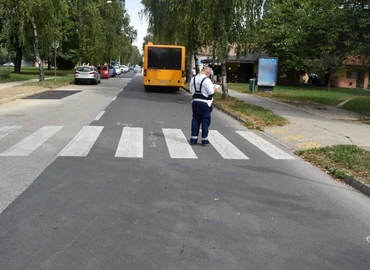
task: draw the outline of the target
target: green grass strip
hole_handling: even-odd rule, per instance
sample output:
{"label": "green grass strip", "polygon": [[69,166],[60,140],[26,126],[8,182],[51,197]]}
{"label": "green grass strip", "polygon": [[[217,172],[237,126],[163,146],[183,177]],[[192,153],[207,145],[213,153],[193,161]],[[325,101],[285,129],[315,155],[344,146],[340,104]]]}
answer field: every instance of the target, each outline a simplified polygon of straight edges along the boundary
{"label": "green grass strip", "polygon": [[366,116],[370,116],[370,97],[365,97],[361,98],[356,98],[352,99],[344,104],[343,107],[344,109],[358,113]]}
{"label": "green grass strip", "polygon": [[54,78],[50,78],[43,81],[31,82],[25,83],[24,86],[40,86],[46,88],[52,88],[50,89],[56,88],[67,85],[73,83],[74,79],[73,77],[58,77],[57,79],[56,77],[56,82]]}
{"label": "green grass strip", "polygon": [[360,180],[366,182],[364,183],[370,184],[370,151],[365,150],[357,146],[353,145],[338,145],[334,146],[321,148],[312,148],[314,149],[296,151],[296,154],[300,155],[304,159],[310,162],[319,167],[327,169],[329,168],[334,169],[334,176],[338,178],[343,178],[347,174],[351,175]]}
{"label": "green grass strip", "polygon": [[285,118],[280,116],[269,110],[262,107],[249,104],[235,98],[229,96],[227,99],[222,99],[220,93],[215,93],[214,99],[216,104],[229,111],[237,115],[242,118],[246,121],[246,126],[251,129],[257,129],[261,130],[267,127],[272,126],[282,126],[287,124],[290,122]]}
{"label": "green grass strip", "polygon": [[[297,86],[275,86],[273,93],[255,93],[255,95],[266,97],[286,102],[303,103],[317,103],[331,106],[335,106],[349,99],[354,99],[344,105],[343,108],[350,111],[356,112],[365,116],[370,116],[370,92],[362,89],[355,89],[331,88],[329,92],[326,87],[319,87],[305,86],[301,87]],[[228,85],[230,89],[244,93],[250,93],[248,84],[230,83]]]}

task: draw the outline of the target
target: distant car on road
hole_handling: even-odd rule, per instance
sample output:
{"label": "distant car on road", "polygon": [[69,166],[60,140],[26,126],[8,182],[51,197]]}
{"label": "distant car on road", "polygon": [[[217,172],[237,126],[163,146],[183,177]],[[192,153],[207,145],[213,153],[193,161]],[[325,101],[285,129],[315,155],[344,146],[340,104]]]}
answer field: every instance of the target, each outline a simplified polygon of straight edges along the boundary
{"label": "distant car on road", "polygon": [[110,77],[110,71],[108,67],[109,66],[102,65],[104,66],[98,66],[98,68],[97,68],[101,76],[101,78],[104,78],[109,79]]}
{"label": "distant car on road", "polygon": [[12,62],[8,62],[2,65],[5,66],[9,66],[14,67],[14,63]]}
{"label": "distant car on road", "polygon": [[120,65],[121,72],[123,73],[127,73],[129,71],[129,67],[128,67],[125,65]]}
{"label": "distant car on road", "polygon": [[140,73],[142,69],[140,66],[135,66],[134,69],[134,73]]}
{"label": "distant car on road", "polygon": [[74,80],[75,84],[84,83],[88,82],[91,83],[97,84],[101,82],[101,78],[100,74],[98,70],[95,66],[78,66],[75,72]]}
{"label": "distant car on road", "polygon": [[116,74],[116,70],[114,66],[110,65],[109,67],[110,73],[110,77],[116,77],[117,73]]}
{"label": "distant car on road", "polygon": [[114,66],[115,70],[117,75],[121,75],[122,72],[119,66]]}

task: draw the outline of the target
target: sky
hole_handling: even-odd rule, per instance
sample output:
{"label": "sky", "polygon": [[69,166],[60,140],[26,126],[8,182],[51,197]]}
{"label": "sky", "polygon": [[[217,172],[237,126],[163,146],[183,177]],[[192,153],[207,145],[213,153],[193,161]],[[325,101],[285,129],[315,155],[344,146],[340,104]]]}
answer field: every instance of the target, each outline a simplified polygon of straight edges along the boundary
{"label": "sky", "polygon": [[142,10],[143,7],[140,0],[126,0],[125,2],[125,6],[127,11],[130,16],[130,25],[132,25],[137,31],[137,37],[136,41],[133,42],[133,45],[136,45],[139,49],[139,50],[142,54],[142,50],[143,38],[146,36],[147,32],[147,22],[145,18],[141,19],[138,13]]}

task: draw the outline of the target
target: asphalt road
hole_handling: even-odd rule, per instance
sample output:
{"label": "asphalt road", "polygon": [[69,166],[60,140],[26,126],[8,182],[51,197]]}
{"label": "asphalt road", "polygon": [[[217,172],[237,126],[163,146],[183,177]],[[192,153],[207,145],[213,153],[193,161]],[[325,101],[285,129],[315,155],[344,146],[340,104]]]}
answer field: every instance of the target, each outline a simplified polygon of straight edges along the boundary
{"label": "asphalt road", "polygon": [[1,191],[0,240],[0,269],[370,269],[370,199],[332,178],[257,132],[251,132],[217,110],[213,111],[209,147],[189,146],[185,140],[189,138],[191,115],[190,96],[184,91],[173,93],[143,91],[142,76],[130,73],[113,79],[105,80],[98,86],[75,86],[65,89],[82,91],[59,100],[22,100],[0,106],[0,185]]}

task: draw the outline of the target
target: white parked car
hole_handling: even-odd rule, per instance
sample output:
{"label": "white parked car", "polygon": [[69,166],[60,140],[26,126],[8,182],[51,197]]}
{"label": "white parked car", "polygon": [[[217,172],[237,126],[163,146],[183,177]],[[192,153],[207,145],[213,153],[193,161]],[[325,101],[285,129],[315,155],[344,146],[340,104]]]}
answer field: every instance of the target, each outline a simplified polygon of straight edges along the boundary
{"label": "white parked car", "polygon": [[2,65],[5,66],[9,66],[14,67],[14,63],[12,62],[8,62]]}
{"label": "white parked car", "polygon": [[114,66],[115,70],[116,70],[116,74],[119,75],[121,75],[122,72],[119,66]]}
{"label": "white parked car", "polygon": [[127,73],[129,71],[129,67],[125,65],[121,65],[120,68],[122,73]]}

